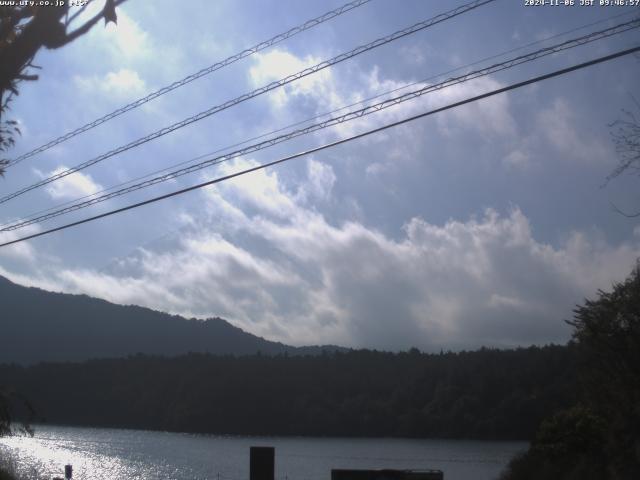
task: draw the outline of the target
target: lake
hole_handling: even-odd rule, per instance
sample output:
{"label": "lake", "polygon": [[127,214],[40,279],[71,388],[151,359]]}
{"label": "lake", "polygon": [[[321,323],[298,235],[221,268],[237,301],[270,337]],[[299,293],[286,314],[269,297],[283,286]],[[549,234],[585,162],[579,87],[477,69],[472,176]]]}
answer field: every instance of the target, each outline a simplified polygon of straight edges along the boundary
{"label": "lake", "polygon": [[89,480],[137,479],[141,480],[162,479],[189,480],[202,479],[225,480],[247,480],[249,475],[249,446],[275,446],[276,480],[329,480],[331,468],[443,469],[445,480],[487,480],[496,478],[512,456],[528,446],[523,442],[457,441],[452,440],[367,438],[252,437],[192,434],[116,429],[51,426],[37,426],[34,438],[16,437],[0,439],[0,456],[13,462],[18,471],[27,474],[29,478],[63,476],[64,464],[73,464],[73,479]]}

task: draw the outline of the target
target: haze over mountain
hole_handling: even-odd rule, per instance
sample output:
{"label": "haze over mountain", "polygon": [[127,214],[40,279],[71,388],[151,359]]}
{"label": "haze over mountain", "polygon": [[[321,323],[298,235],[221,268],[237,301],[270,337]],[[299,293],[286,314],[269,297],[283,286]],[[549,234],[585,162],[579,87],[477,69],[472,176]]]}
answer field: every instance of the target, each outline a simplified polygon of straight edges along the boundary
{"label": "haze over mountain", "polygon": [[40,289],[20,286],[0,276],[0,363],[13,363],[28,364],[46,361],[79,361],[93,358],[120,357],[140,353],[171,356],[192,352],[241,355],[258,353],[269,354],[316,354],[324,350],[335,350],[341,347],[329,346],[294,347],[277,342],[273,342],[246,332],[217,317],[206,320],[189,319],[137,306],[122,306],[84,295],[75,295],[49,292]]}

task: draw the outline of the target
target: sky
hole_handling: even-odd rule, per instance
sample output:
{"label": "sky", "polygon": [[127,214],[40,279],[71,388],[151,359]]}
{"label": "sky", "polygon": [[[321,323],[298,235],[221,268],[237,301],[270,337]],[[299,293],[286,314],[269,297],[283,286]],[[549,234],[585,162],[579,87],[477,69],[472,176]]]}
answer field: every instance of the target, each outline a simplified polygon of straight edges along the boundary
{"label": "sky", "polygon": [[[640,57],[628,56],[435,115],[177,197],[0,250],[0,274],[18,283],[60,292],[87,294],[121,304],[135,304],[192,318],[221,317],[253,334],[295,345],[332,344],[375,349],[436,351],[565,343],[572,332],[566,323],[576,305],[627,277],[640,254],[640,222],[614,210],[640,211],[639,177],[627,174],[605,182],[619,161],[609,125],[634,108],[633,97],[639,98]],[[0,222],[7,223],[25,216],[416,82],[423,86],[634,18],[633,7],[525,6],[524,1],[498,0],[248,101],[1,205]],[[99,26],[63,49],[38,52],[39,81],[23,83],[10,113],[23,131],[9,157],[13,158],[166,85],[341,5],[342,1],[248,0],[130,0],[118,9],[118,25]],[[2,196],[254,89],[465,3],[461,1],[373,0],[363,6],[204,77],[8,169],[0,187]],[[0,235],[6,241],[290,155],[518,81],[639,44],[638,29],[424,96],[359,120],[327,129],[44,223]]]}

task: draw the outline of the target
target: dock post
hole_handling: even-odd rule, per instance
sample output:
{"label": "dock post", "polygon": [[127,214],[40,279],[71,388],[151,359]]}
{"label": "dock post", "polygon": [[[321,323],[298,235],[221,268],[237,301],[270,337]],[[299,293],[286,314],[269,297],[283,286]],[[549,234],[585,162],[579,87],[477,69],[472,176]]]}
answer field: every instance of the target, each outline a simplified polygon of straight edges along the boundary
{"label": "dock post", "polygon": [[250,447],[250,480],[274,480],[275,464],[275,447]]}

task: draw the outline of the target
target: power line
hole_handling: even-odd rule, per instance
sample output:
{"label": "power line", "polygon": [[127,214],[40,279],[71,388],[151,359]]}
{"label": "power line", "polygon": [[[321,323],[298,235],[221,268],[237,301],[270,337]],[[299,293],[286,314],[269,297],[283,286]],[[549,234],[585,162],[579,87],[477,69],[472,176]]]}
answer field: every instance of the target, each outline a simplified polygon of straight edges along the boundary
{"label": "power line", "polygon": [[4,203],[27,192],[62,178],[119,154],[153,140],[243,102],[295,81],[366,52],[437,24],[496,0],[476,0],[403,29],[342,54],[291,75],[221,104],[154,132],[148,135],[63,171],[0,198],[0,204]]}
{"label": "power line", "polygon": [[87,218],[0,244],[0,248],[66,229],[136,208],[189,192],[198,189],[225,181],[239,176],[270,167],[297,158],[311,154],[358,139],[444,111],[477,101],[512,90],[562,75],[640,51],[640,47],[635,47],[618,52],[539,76],[479,95],[400,120],[383,126],[305,151],[221,177],[201,183],[166,194]]}
{"label": "power line", "polygon": [[285,131],[291,128],[302,125],[352,107],[365,104],[371,101],[409,88],[471,67],[533,46],[538,45],[583,29],[591,27],[625,16],[636,15],[636,11],[627,11],[567,30],[557,34],[504,51],[447,71],[416,81],[401,86],[352,103],[279,128],[221,148],[146,174],[111,186],[90,194],[82,196],[24,216],[18,219],[0,224],[0,232],[6,226],[32,218],[44,213],[49,212],[85,199],[91,198],[96,196],[159,174],[180,166],[192,163],[212,155],[217,154],[262,138]]}
{"label": "power line", "polygon": [[36,223],[48,220],[75,211],[173,179],[223,162],[279,144],[297,137],[369,115],[429,93],[517,66],[543,57],[627,31],[640,26],[640,19],[635,19],[600,31],[592,32],[586,35],[579,37],[489,66],[436,84],[424,86],[418,89],[342,115],[251,145],[233,152],[217,156],[191,166],[182,168],[118,190],[64,207],[39,216],[19,220],[1,227],[0,232],[15,230]]}
{"label": "power line", "polygon": [[36,155],[119,116],[144,104],[191,82],[225,67],[253,54],[261,51],[305,31],[370,2],[372,0],[355,0],[315,18],[309,20],[302,24],[242,51],[171,84],[151,93],[93,121],[84,125],[30,151],[23,154],[9,162],[8,167],[12,166],[26,159]]}

